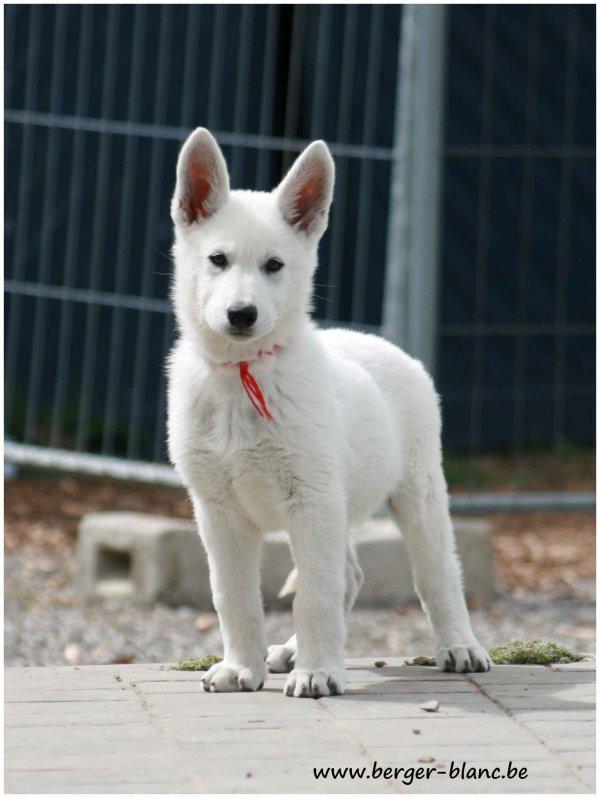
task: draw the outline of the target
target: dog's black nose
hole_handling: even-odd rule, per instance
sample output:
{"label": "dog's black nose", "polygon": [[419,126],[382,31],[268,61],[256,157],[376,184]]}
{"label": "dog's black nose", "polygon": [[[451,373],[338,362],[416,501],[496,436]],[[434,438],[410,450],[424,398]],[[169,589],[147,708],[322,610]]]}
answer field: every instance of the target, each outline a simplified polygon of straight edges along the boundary
{"label": "dog's black nose", "polygon": [[231,326],[241,331],[246,330],[254,324],[257,318],[257,308],[253,305],[234,305],[227,309],[228,320]]}

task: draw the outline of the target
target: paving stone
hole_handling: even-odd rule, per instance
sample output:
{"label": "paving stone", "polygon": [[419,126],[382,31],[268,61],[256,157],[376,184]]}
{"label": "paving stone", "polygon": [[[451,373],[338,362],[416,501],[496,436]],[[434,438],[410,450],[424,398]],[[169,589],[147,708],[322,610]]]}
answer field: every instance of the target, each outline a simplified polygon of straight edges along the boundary
{"label": "paving stone", "polygon": [[594,682],[579,682],[571,684],[561,685],[543,683],[539,684],[493,685],[485,685],[485,692],[488,696],[497,697],[503,700],[507,697],[519,697],[526,698],[530,696],[535,698],[546,697],[550,700],[571,700],[580,701],[595,698],[596,686]]}
{"label": "paving stone", "polygon": [[595,721],[595,710],[591,709],[583,709],[559,710],[552,708],[545,710],[541,709],[540,710],[511,708],[510,711],[514,718],[529,725],[543,721],[574,723]]}
{"label": "paving stone", "polygon": [[[313,775],[313,769],[342,768],[346,767],[371,769],[372,762],[364,753],[354,750],[341,751],[335,753],[315,751],[310,758],[299,756],[291,756],[284,759],[274,756],[254,758],[248,755],[239,757],[230,757],[227,769],[228,774],[235,776],[245,776],[250,768],[254,776],[282,773],[288,775],[292,774],[303,775]],[[201,752],[202,748],[191,745],[186,748],[186,756],[190,764],[191,772],[211,776],[223,774],[223,760],[221,756],[223,751],[219,750],[216,758],[211,757],[194,756],[195,752]]]}
{"label": "paving stone", "polygon": [[555,671],[562,672],[594,672],[596,668],[594,659],[590,656],[589,659],[580,662],[566,663],[557,663],[550,665],[550,669]]}
{"label": "paving stone", "polygon": [[[356,694],[346,696],[344,701],[340,701],[336,698],[324,698],[319,700],[335,717],[347,719],[376,719],[411,718],[415,719],[448,717],[463,718],[481,714],[493,716],[503,714],[501,709],[492,702],[476,694],[441,694],[433,690],[428,693],[402,694]],[[437,700],[440,708],[435,712],[426,713],[420,706],[430,700]]]}
{"label": "paving stone", "polygon": [[374,664],[375,660],[353,660],[351,664],[347,666],[347,677],[349,682],[355,681],[370,681],[374,678],[383,680],[391,677],[408,681],[419,682],[429,681],[464,682],[464,675],[444,672],[433,667],[415,666],[405,665],[403,661],[389,658],[385,667],[377,668]]}
{"label": "paving stone", "polygon": [[9,668],[5,669],[5,688],[12,688],[27,689],[33,686],[36,690],[43,689],[97,689],[105,687],[114,688],[118,683],[110,669],[97,669],[88,671],[86,667],[55,667]]}
{"label": "paving stone", "polygon": [[[177,748],[182,748],[189,744],[206,746],[215,751],[222,745],[231,752],[236,751],[245,752],[252,751],[257,757],[272,757],[275,741],[280,734],[275,730],[268,728],[214,729],[207,734],[205,730],[196,730],[185,725],[169,725],[167,729],[169,738],[177,743]],[[322,755],[326,752],[332,755],[346,749],[349,753],[359,753],[358,745],[341,736],[338,728],[325,726],[319,729],[318,740],[304,729],[286,729],[285,734],[286,749],[295,756],[302,752],[314,756],[317,751]]]}
{"label": "paving stone", "polygon": [[569,764],[576,768],[595,767],[596,763],[596,753],[592,750],[585,750],[583,751],[570,751],[564,758]]}
{"label": "paving stone", "polygon": [[99,771],[92,773],[87,770],[73,770],[33,771],[29,770],[9,771],[6,775],[6,787],[10,792],[21,791],[20,787],[27,788],[28,792],[37,792],[72,791],[68,788],[77,788],[83,792],[82,788],[93,784],[98,792],[106,792],[109,787],[120,787],[123,792],[129,792],[129,787],[152,787],[158,784],[169,785],[169,792],[179,791],[180,788],[191,787],[193,783],[182,778],[181,768],[147,768],[142,770],[127,769],[126,773],[119,771]]}
{"label": "paving stone", "polygon": [[317,734],[321,734],[321,730],[334,724],[334,720],[324,715],[297,716],[271,715],[264,717],[249,714],[243,717],[232,715],[221,717],[214,716],[206,717],[194,717],[192,723],[188,720],[172,716],[167,718],[157,715],[162,728],[166,730],[185,728],[204,735],[204,739],[209,739],[211,731],[222,730],[235,730],[246,729],[250,731],[256,728],[275,730],[300,729],[304,730],[311,729]]}
{"label": "paving stone", "polygon": [[[38,793],[221,793],[225,792],[368,793],[592,793],[595,785],[595,729],[593,709],[593,672],[505,666],[489,674],[447,675],[433,669],[404,666],[402,658],[389,658],[386,668],[374,669],[373,660],[363,659],[350,663],[350,692],[344,696],[299,700],[282,696],[283,675],[272,676],[261,693],[207,694],[201,689],[200,674],[171,671],[165,666],[104,666],[24,669],[7,675],[5,753],[7,791]],[[364,767],[369,775],[373,763],[408,768],[427,766],[431,757],[442,768],[454,760],[479,767],[513,764],[528,768],[527,780],[453,780],[439,774],[407,786],[402,780],[314,778],[313,767]],[[423,713],[418,704],[433,700],[440,701],[439,712]]]}
{"label": "paving stone", "polygon": [[[347,720],[343,726],[366,746],[376,745],[381,748],[399,745],[417,746],[426,742],[441,746],[473,746],[503,744],[511,744],[518,745],[532,743],[532,736],[525,730],[520,728],[509,720],[497,717],[489,718],[483,723],[480,716],[477,723],[468,723],[461,719],[430,716],[423,720],[399,720],[395,719]],[[414,735],[411,730],[415,727],[420,729],[421,735]]]}
{"label": "paving stone", "polygon": [[595,787],[596,781],[596,772],[595,767],[590,767],[588,768],[582,768],[580,772],[581,777],[585,779],[589,782],[590,786]]}
{"label": "paving stone", "polygon": [[280,692],[268,694],[263,691],[259,693],[234,693],[218,694],[201,692],[195,699],[185,694],[146,694],[146,700],[149,711],[163,718],[173,717],[182,718],[209,717],[213,716],[224,717],[231,715],[241,717],[261,715],[267,718],[270,713],[284,712],[290,717],[312,715],[319,712],[318,702],[312,699],[296,700],[285,696]]}
{"label": "paving stone", "polygon": [[448,764],[452,761],[457,762],[472,762],[478,766],[487,760],[505,764],[512,760],[518,766],[530,763],[553,763],[557,760],[546,747],[533,739],[519,745],[517,752],[513,743],[495,743],[475,745],[458,745],[451,741],[443,745],[428,740],[428,735],[412,735],[416,738],[414,745],[407,746],[403,743],[395,748],[387,747],[367,746],[366,751],[372,759],[375,752],[380,754],[382,760],[391,764],[395,761],[401,764],[404,760],[415,765],[421,760],[432,758],[437,762]]}
{"label": "paving stone", "polygon": [[559,671],[543,666],[531,666],[501,665],[493,668],[489,671],[484,673],[469,673],[469,679],[483,686],[494,684],[514,685],[519,684],[548,684],[563,685],[573,683],[589,683],[594,677],[594,672],[587,670],[567,671]]}
{"label": "paving stone", "polygon": [[[364,693],[371,695],[390,693],[400,693],[410,695],[421,694],[423,691],[423,682],[401,680],[399,679],[392,678],[375,681],[355,682],[350,682],[347,687],[347,694],[352,695]],[[478,691],[466,682],[453,682],[435,681],[434,686],[430,688],[437,693],[451,694],[458,693],[463,695],[469,693],[475,695]],[[431,683],[427,681],[428,688]]]}
{"label": "paving stone", "polygon": [[457,781],[440,780],[434,785],[430,782],[423,782],[413,783],[410,788],[410,792],[416,793],[459,794],[471,793],[480,794],[496,794],[500,793],[517,794],[521,793],[532,794],[562,794],[590,792],[583,784],[575,779],[567,777],[557,779],[556,777],[505,781],[485,780]]}
{"label": "paving stone", "polygon": [[35,757],[70,756],[76,757],[95,751],[98,757],[129,752],[133,754],[153,752],[160,748],[161,739],[157,729],[147,724],[133,723],[121,723],[115,726],[77,726],[55,727],[56,733],[49,733],[48,727],[8,727],[5,731],[5,753],[7,757],[29,752],[35,752]]}
{"label": "paving stone", "polygon": [[86,772],[95,778],[95,773],[120,772],[124,778],[129,771],[143,768],[164,770],[168,772],[178,765],[171,754],[165,752],[163,743],[155,742],[151,745],[141,741],[139,745],[121,745],[118,752],[99,749],[88,743],[64,752],[57,750],[46,751],[38,747],[25,746],[21,749],[5,751],[5,772],[21,771],[26,772],[56,772],[69,771]]}
{"label": "paving stone", "polygon": [[203,687],[200,681],[183,680],[165,681],[139,681],[133,683],[143,695],[160,695],[185,694],[191,696],[203,693]]}
{"label": "paving stone", "polygon": [[27,689],[13,688],[5,688],[5,703],[9,704],[16,703],[32,703],[38,705],[50,702],[54,703],[77,702],[94,702],[101,701],[104,706],[113,701],[137,701],[135,695],[131,693],[128,687],[115,685],[114,689],[36,689],[31,687]]}
{"label": "paving stone", "polygon": [[555,738],[563,738],[591,737],[595,736],[595,724],[594,720],[572,720],[557,719],[555,720],[529,720],[525,724],[539,735],[550,742]]}
{"label": "paving stone", "polygon": [[562,713],[567,717],[569,712],[583,710],[594,706],[594,696],[588,685],[576,685],[577,689],[569,692],[556,690],[545,691],[538,689],[520,693],[499,691],[492,688],[486,689],[486,695],[509,709],[541,709],[550,710]]}
{"label": "paving stone", "polygon": [[[198,794],[198,787],[181,782],[176,778],[162,782],[141,783],[137,782],[128,782],[121,774],[121,783],[107,785],[103,782],[83,781],[73,785],[62,785],[59,780],[60,794],[75,794],[79,795],[96,794],[168,794],[187,793]],[[24,776],[16,780],[10,773],[6,778],[6,790],[10,793],[46,794],[59,791],[53,789],[51,785],[47,785],[44,779],[34,780],[32,784],[29,776]]]}
{"label": "paving stone", "polygon": [[578,737],[562,737],[558,735],[548,736],[543,737],[546,745],[554,752],[560,755],[569,755],[572,753],[580,753],[595,750],[595,739],[593,735]]}
{"label": "paving stone", "polygon": [[249,790],[252,785],[255,792],[261,785],[265,792],[273,791],[298,792],[300,787],[309,792],[385,792],[394,791],[383,781],[357,780],[353,781],[349,778],[336,780],[332,776],[316,779],[313,768],[359,768],[369,771],[372,763],[358,753],[349,751],[343,754],[330,752],[324,757],[320,752],[307,757],[300,753],[283,761],[272,756],[265,758],[256,758],[242,753],[238,756],[228,758],[224,774],[224,763],[219,759],[215,760],[211,757],[194,756],[194,749],[190,749],[189,756],[194,762],[193,769],[200,779],[224,791],[234,790],[243,791]]}
{"label": "paving stone", "polygon": [[86,726],[113,725],[123,723],[147,723],[147,715],[140,702],[132,695],[133,701],[113,701],[104,703],[99,701],[77,702],[64,702],[26,703],[8,704],[5,709],[5,725],[10,726],[50,726],[54,728],[61,728],[71,726]]}
{"label": "paving stone", "polygon": [[246,779],[236,781],[220,778],[208,786],[208,792],[237,792],[255,794],[282,793],[305,794],[323,793],[332,794],[396,794],[396,789],[391,785],[381,780],[374,781],[364,780],[341,780],[325,779],[315,780],[311,775],[304,778],[295,775],[289,776],[276,774],[272,776]]}

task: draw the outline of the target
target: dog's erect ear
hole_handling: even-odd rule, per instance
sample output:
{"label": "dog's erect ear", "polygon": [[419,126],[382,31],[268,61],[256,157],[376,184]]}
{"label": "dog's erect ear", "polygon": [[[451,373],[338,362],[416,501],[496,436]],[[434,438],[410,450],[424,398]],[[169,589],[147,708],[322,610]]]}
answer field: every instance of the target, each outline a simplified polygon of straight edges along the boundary
{"label": "dog's erect ear", "polygon": [[209,217],[219,209],[227,199],[229,192],[229,178],[225,160],[216,140],[206,128],[197,128],[187,139],[181,150],[177,164],[175,192],[171,204],[171,214],[173,221],[186,226]]}
{"label": "dog's erect ear", "polygon": [[275,190],[282,215],[290,225],[308,235],[322,236],[327,226],[328,215],[333,193],[335,170],[334,163],[326,144],[322,141],[315,141],[299,156],[284,179]]}

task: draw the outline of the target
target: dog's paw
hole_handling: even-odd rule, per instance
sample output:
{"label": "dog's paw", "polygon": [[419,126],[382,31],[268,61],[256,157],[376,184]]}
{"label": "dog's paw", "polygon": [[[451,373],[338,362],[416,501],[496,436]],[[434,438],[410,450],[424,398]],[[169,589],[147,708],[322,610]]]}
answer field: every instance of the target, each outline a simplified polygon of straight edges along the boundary
{"label": "dog's paw", "polygon": [[343,694],[346,689],[346,677],[343,669],[327,670],[312,670],[296,668],[289,674],[283,691],[286,696],[314,698]]}
{"label": "dog's paw", "polygon": [[212,666],[202,679],[204,692],[221,692],[254,691],[262,689],[266,675],[264,667],[254,669],[230,665],[225,662],[219,662]]}
{"label": "dog's paw", "polygon": [[266,664],[269,671],[273,673],[287,673],[293,669],[295,663],[297,651],[292,647],[284,644],[282,645],[271,645],[268,649],[268,655],[266,660]]}
{"label": "dog's paw", "polygon": [[482,672],[490,670],[492,664],[488,652],[478,642],[471,644],[457,645],[439,649],[436,653],[436,660],[439,669],[448,672],[464,673],[471,672]]}

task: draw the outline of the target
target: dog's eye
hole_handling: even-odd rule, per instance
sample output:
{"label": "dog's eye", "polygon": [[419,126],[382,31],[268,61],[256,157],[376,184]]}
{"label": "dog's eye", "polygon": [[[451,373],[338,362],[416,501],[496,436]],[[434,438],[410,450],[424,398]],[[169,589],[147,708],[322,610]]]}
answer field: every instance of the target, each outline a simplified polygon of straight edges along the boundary
{"label": "dog's eye", "polygon": [[264,268],[267,273],[274,273],[279,271],[284,265],[282,261],[277,258],[270,258],[265,264]]}
{"label": "dog's eye", "polygon": [[209,256],[209,260],[216,266],[220,268],[225,268],[228,264],[226,256],[222,253],[215,253]]}

